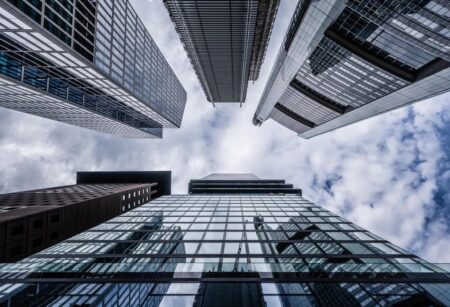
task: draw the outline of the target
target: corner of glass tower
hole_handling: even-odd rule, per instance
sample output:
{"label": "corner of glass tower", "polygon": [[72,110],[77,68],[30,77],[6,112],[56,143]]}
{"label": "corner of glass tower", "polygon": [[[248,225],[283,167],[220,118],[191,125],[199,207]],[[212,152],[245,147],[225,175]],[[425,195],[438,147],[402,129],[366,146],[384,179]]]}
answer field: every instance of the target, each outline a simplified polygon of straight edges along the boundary
{"label": "corner of glass tower", "polygon": [[259,125],[270,118],[305,138],[310,138],[418,101],[450,91],[450,37],[448,33],[448,21],[450,1],[411,1],[407,0],[391,1],[353,1],[321,0],[317,1],[301,0],[297,5],[278,55],[254,116],[253,123]]}
{"label": "corner of glass tower", "polygon": [[264,59],[277,12],[280,0],[255,0],[251,1],[243,0],[224,1],[208,0],[201,1],[163,0],[173,22],[208,101],[214,103],[245,103],[249,80],[258,80],[260,69]]}
{"label": "corner of glass tower", "polygon": [[114,135],[137,138],[162,138],[162,128],[175,128],[180,127],[186,103],[186,92],[134,10],[129,1],[17,1],[0,1],[0,106],[23,112]]}

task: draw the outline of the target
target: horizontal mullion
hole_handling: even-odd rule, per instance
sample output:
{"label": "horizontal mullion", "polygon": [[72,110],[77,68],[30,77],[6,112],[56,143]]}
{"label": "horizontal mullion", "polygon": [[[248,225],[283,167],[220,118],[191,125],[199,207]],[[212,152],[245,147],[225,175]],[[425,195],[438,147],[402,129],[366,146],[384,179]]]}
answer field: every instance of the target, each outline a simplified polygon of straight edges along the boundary
{"label": "horizontal mullion", "polygon": [[[202,232],[206,231],[211,232],[245,232],[243,231],[250,232],[254,232],[254,229],[232,229],[222,230],[212,229],[208,230],[202,229],[194,230],[196,229],[189,229],[185,230],[177,229],[152,230],[126,229],[93,229],[86,230],[86,232],[100,232],[104,233],[113,232],[144,232],[148,233],[157,232],[159,233],[164,232],[164,233],[169,232]],[[303,232],[312,232],[316,233],[333,232],[345,232],[343,233],[352,232],[360,232],[369,233],[364,230],[345,230],[339,229],[337,230],[301,230]],[[273,232],[278,233],[282,230],[265,230],[265,232]],[[287,232],[295,232],[300,230],[285,230]],[[127,225],[128,223],[123,222]]]}
{"label": "horizontal mullion", "polygon": [[322,253],[314,254],[266,254],[244,253],[237,255],[236,253],[230,254],[220,253],[206,254],[208,253],[188,254],[94,254],[91,253],[87,254],[77,253],[49,254],[39,253],[31,256],[26,259],[67,258],[73,258],[77,259],[82,258],[100,258],[123,259],[132,258],[130,259],[155,258],[216,258],[220,257],[225,258],[272,258],[295,259],[315,259],[320,258],[324,260],[330,259],[367,258],[377,258],[381,259],[402,258],[416,258],[417,256],[410,254],[333,254],[326,254]]}
{"label": "horizontal mullion", "polygon": [[108,240],[100,239],[99,240],[95,239],[68,239],[61,243],[64,243],[126,243],[325,243],[329,244],[338,242],[339,243],[391,243],[384,240],[351,240],[222,240],[210,240],[206,239],[202,240],[184,240],[186,239],[178,240],[130,240],[112,239]]}

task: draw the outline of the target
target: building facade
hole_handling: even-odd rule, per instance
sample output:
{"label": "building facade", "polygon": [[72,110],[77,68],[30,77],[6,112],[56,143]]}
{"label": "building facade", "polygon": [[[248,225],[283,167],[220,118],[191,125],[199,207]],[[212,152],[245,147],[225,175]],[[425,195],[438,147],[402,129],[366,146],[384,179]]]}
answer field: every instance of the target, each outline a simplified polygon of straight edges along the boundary
{"label": "building facade", "polygon": [[128,0],[123,1],[39,0],[8,0],[0,2],[0,106],[119,136],[149,138],[162,137],[162,128],[173,128],[180,127],[186,102],[186,92],[136,13]]}
{"label": "building facade", "polygon": [[248,80],[258,80],[260,68],[264,60],[266,50],[279,4],[280,0],[227,0],[223,1],[207,0],[164,0],[164,2],[201,84],[204,92],[209,102],[232,102],[241,103],[245,102],[247,90]]}
{"label": "building facade", "polygon": [[449,28],[450,0],[403,0],[395,1],[371,0],[355,1],[322,0],[318,1],[300,0],[294,13],[283,43],[253,119],[254,125],[259,125],[269,118],[294,131],[304,138],[310,138],[352,123],[449,91],[450,87],[450,36]]}
{"label": "building facade", "polygon": [[102,223],[123,213],[140,206],[161,195],[170,195],[170,172],[78,172],[77,177],[77,184],[73,185],[18,192],[0,195],[0,262],[15,262]]}
{"label": "building facade", "polygon": [[0,266],[0,306],[48,305],[121,306],[371,306],[450,306],[450,276],[445,268],[427,262],[304,198],[299,190],[281,180],[265,180],[247,175],[215,175],[191,181],[188,195],[170,195],[160,197],[19,262]]}

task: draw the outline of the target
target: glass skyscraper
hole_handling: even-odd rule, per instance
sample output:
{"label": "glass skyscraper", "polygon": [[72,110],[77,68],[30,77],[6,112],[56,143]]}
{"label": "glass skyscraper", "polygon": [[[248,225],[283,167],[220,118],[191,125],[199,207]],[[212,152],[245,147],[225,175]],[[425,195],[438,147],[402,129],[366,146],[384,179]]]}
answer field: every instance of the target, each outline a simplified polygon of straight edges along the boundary
{"label": "glass skyscraper", "polygon": [[119,136],[149,138],[162,137],[162,128],[173,128],[180,127],[186,102],[186,92],[148,32],[128,0],[102,0],[98,1],[66,0],[6,0],[0,2],[0,106]]}
{"label": "glass skyscraper", "polygon": [[448,268],[429,263],[323,208],[316,205],[304,198],[301,191],[282,180],[264,180],[250,174],[214,174],[199,180],[191,180],[188,195],[169,195],[160,197],[19,262],[0,266],[0,306],[26,306],[30,305],[71,306],[300,306],[450,306],[450,278]]}
{"label": "glass skyscraper", "polygon": [[260,68],[264,60],[265,54],[280,1],[276,0],[173,0],[163,0],[192,64],[209,102],[230,102],[241,103],[245,102],[247,92],[248,80],[258,80]]}
{"label": "glass skyscraper", "polygon": [[450,90],[450,0],[398,0],[394,1],[374,0],[321,0],[317,1],[299,0],[253,120],[254,124],[258,125],[270,118],[306,138],[310,138],[346,125],[446,92]]}

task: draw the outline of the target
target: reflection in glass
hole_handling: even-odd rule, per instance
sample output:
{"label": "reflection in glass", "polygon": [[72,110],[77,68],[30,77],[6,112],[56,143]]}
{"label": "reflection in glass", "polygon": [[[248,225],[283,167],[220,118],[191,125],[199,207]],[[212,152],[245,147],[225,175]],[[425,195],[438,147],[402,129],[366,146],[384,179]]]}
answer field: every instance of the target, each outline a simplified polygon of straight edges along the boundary
{"label": "reflection in glass", "polygon": [[[326,211],[297,195],[258,195],[220,196],[213,199],[209,196],[185,195],[171,195],[162,197],[121,215],[119,220],[109,221],[14,265],[19,274],[42,278],[55,277],[103,278],[99,283],[84,279],[83,283],[73,282],[25,284],[6,283],[0,287],[0,305],[11,299],[11,306],[26,306],[33,302],[45,305],[69,304],[98,304],[128,306],[140,305],[149,306],[184,304],[191,306],[207,306],[211,303],[215,304],[246,305],[240,301],[229,302],[237,293],[255,306],[347,306],[409,305],[416,299],[428,306],[445,306],[450,304],[447,298],[443,296],[449,283],[442,282],[443,270],[420,259],[379,238],[348,223],[325,221],[312,222],[312,218]],[[210,222],[195,222],[180,224],[190,228],[186,230],[176,224],[166,223],[166,215],[182,217],[203,210],[210,201],[230,203],[232,199],[234,204],[226,209],[256,213],[250,217],[234,216],[236,224],[215,219],[212,215],[215,211],[208,211]],[[288,221],[268,222],[267,217],[277,217],[274,211],[288,211]],[[0,266],[0,272],[11,276],[12,266]],[[416,275],[429,283],[410,282]],[[393,275],[403,282],[388,282]],[[251,206],[254,210],[240,209]],[[139,219],[145,215],[145,222]],[[263,206],[267,211],[258,209]],[[235,230],[232,225],[239,225]]]}

